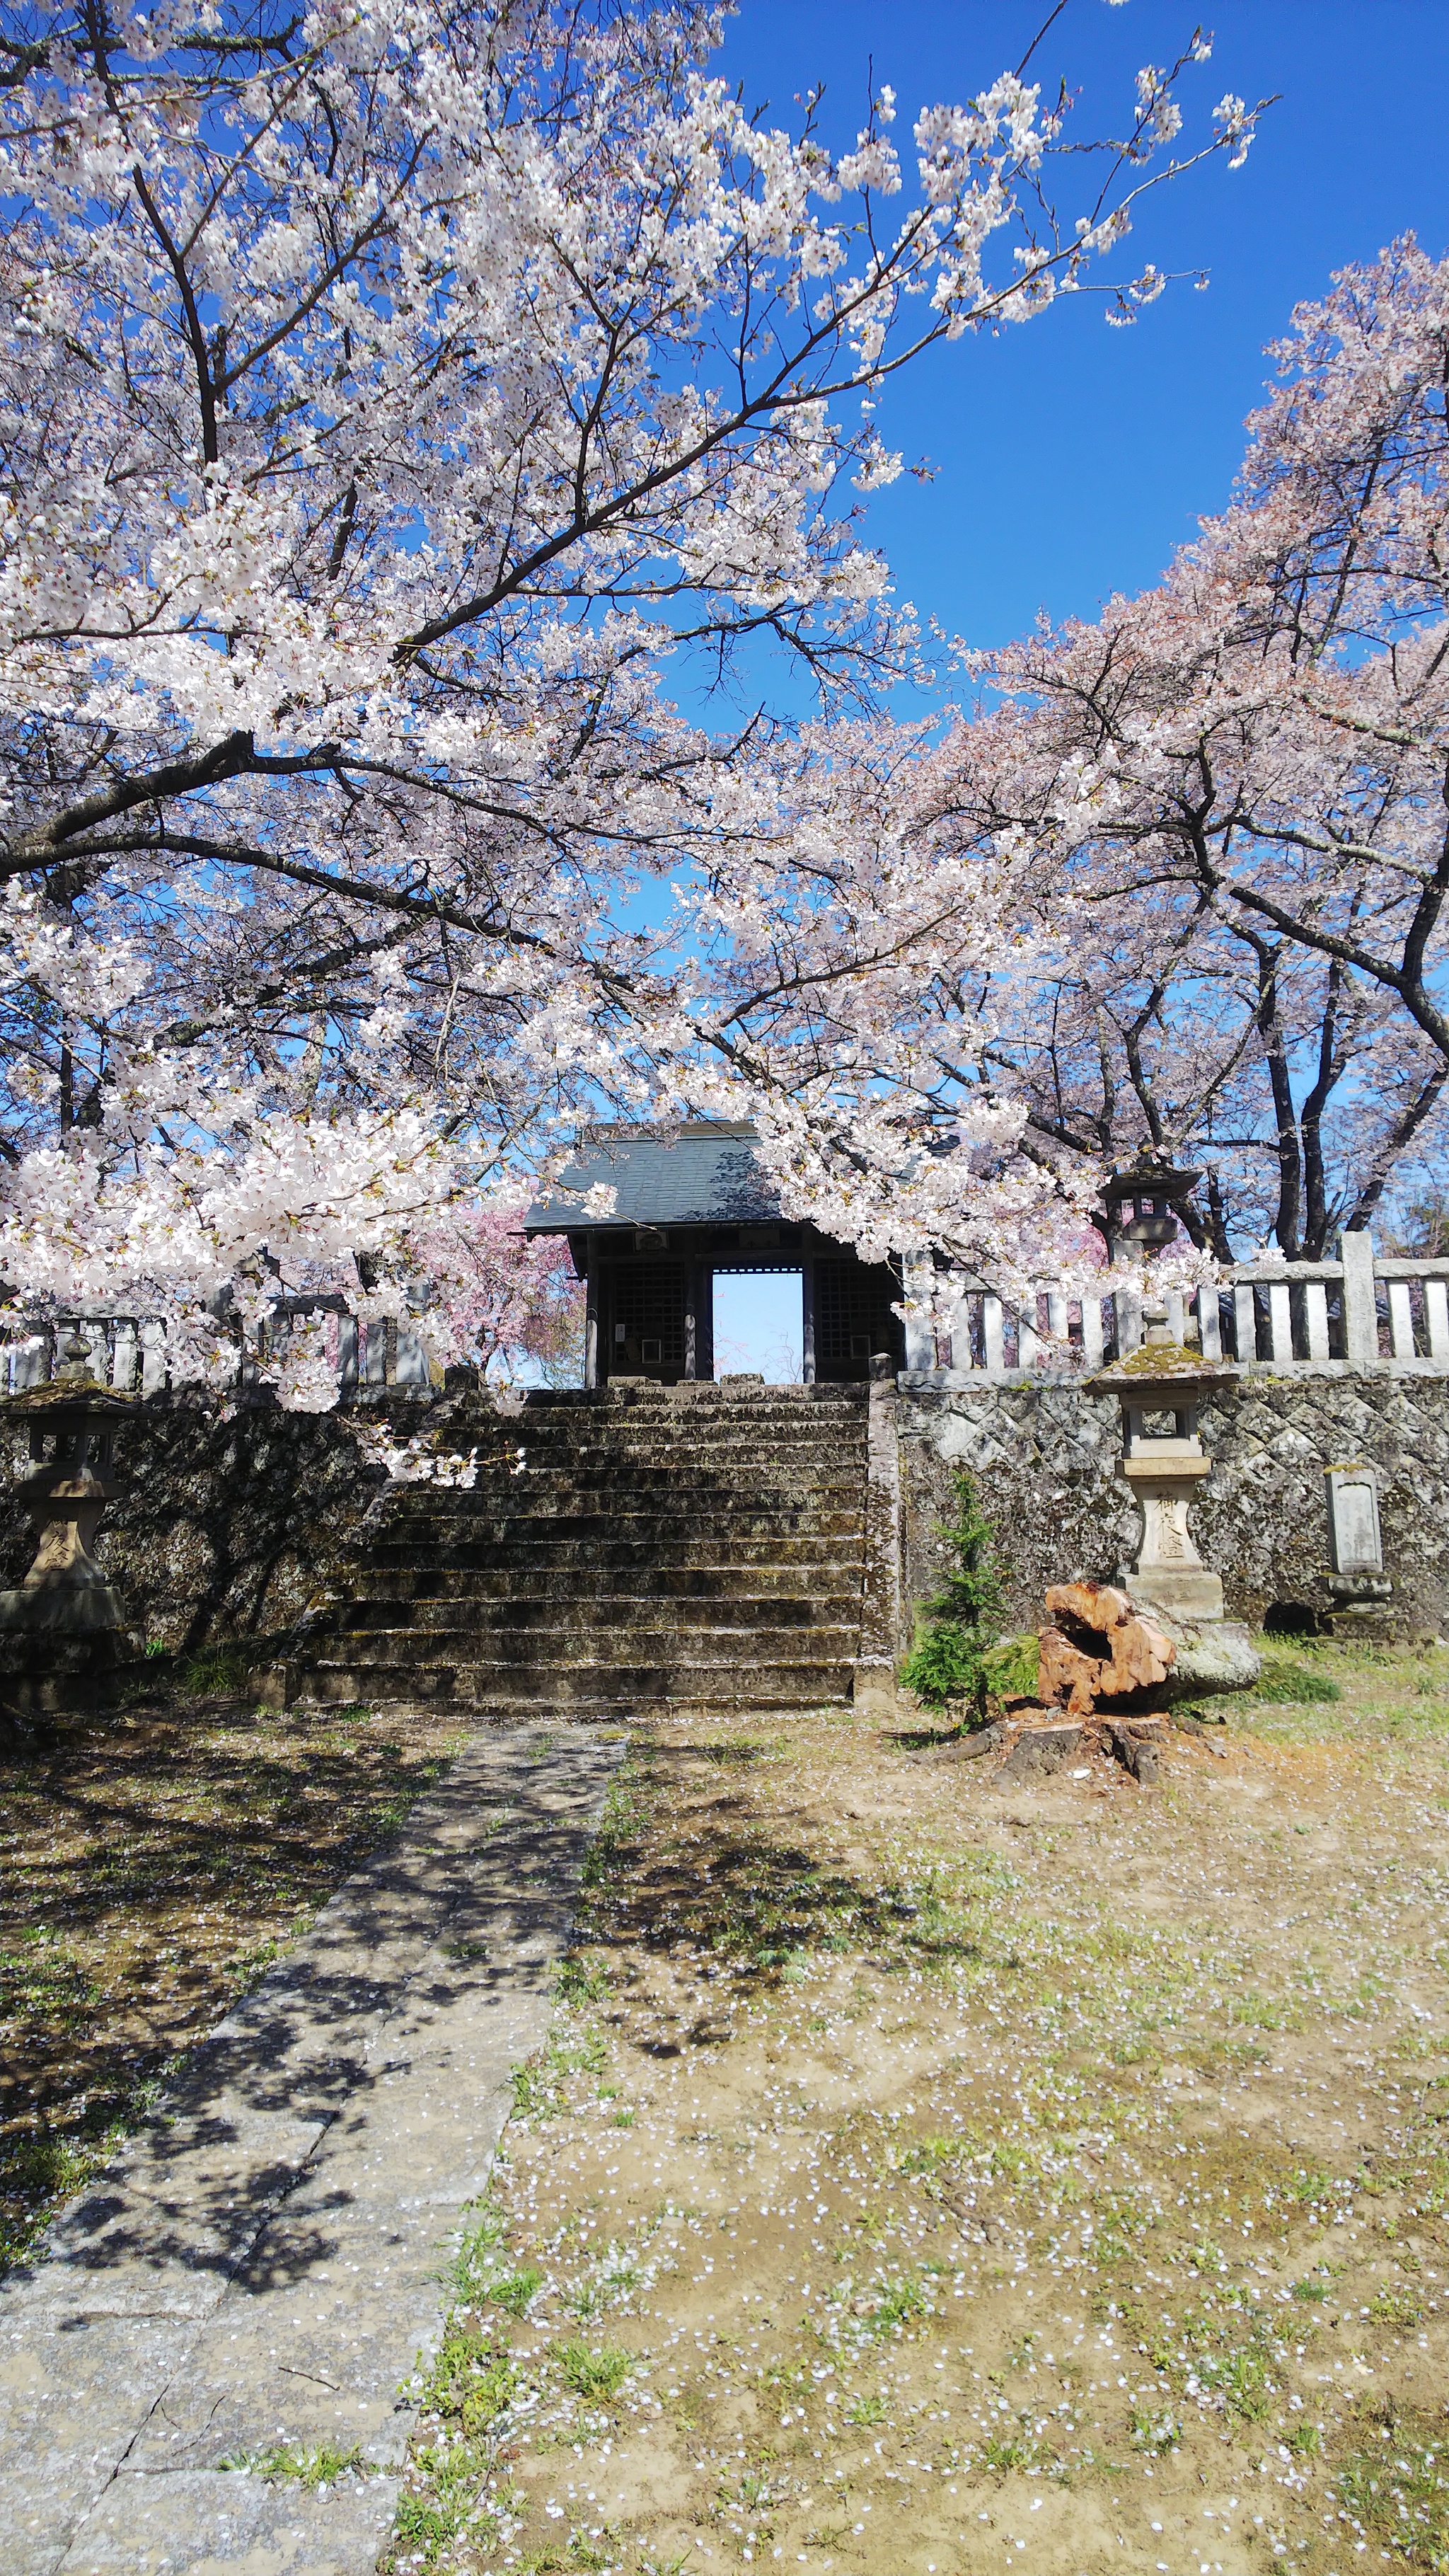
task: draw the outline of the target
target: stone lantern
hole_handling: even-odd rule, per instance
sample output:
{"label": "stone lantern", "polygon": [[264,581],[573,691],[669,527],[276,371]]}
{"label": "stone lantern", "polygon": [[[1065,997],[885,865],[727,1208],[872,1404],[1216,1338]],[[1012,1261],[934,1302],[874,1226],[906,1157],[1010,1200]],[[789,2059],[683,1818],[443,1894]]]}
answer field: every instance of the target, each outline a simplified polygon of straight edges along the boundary
{"label": "stone lantern", "polygon": [[1101,1191],[1106,1211],[1110,1259],[1116,1261],[1122,1254],[1139,1260],[1174,1243],[1183,1222],[1183,1210],[1202,1174],[1199,1170],[1174,1167],[1167,1156],[1147,1153],[1130,1166],[1115,1170]]}
{"label": "stone lantern", "polygon": [[1123,1472],[1143,1510],[1142,1541],[1129,1586],[1134,1600],[1191,1622],[1223,1619],[1222,1578],[1202,1565],[1191,1536],[1187,1513],[1198,1484],[1210,1474],[1212,1461],[1200,1445],[1199,1408],[1206,1394],[1233,1381],[1234,1372],[1205,1361],[1200,1351],[1172,1341],[1163,1307],[1145,1309],[1146,1338],[1139,1348],[1101,1370],[1088,1382],[1093,1391],[1117,1395],[1123,1415]]}
{"label": "stone lantern", "polygon": [[108,1698],[116,1667],[129,1653],[121,1603],[91,1551],[105,1506],[118,1490],[111,1477],[117,1429],[137,1411],[137,1400],[117,1395],[90,1378],[85,1351],[73,1330],[65,1362],[52,1382],[0,1403],[0,1417],[27,1430],[32,1471],[15,1489],[35,1527],[38,1543],[34,1559],[20,1586],[0,1593],[0,1701],[20,1722],[60,1711],[93,1707]]}
{"label": "stone lantern", "polygon": [[1199,1415],[1204,1398],[1235,1381],[1236,1374],[1173,1337],[1164,1303],[1151,1298],[1151,1261],[1177,1239],[1188,1199],[1201,1173],[1174,1167],[1166,1157],[1148,1155],[1112,1176],[1104,1190],[1112,1257],[1133,1260],[1144,1273],[1143,1344],[1094,1374],[1087,1386],[1119,1400],[1123,1426],[1123,1474],[1142,1510],[1142,1537],[1127,1587],[1134,1605],[1152,1613],[1175,1643],[1170,1695],[1204,1696],[1252,1687],[1262,1666],[1245,1626],[1225,1619],[1222,1578],[1201,1563],[1188,1523],[1191,1501],[1214,1463],[1200,1442]]}

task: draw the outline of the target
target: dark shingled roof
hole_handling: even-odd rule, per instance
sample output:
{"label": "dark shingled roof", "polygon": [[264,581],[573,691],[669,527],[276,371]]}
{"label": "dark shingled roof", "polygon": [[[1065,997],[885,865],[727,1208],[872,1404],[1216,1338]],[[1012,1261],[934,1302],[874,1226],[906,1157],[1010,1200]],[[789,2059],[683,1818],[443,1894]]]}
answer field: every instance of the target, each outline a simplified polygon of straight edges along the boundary
{"label": "dark shingled roof", "polygon": [[578,1205],[554,1198],[535,1203],[525,1221],[528,1233],[562,1233],[600,1224],[612,1227],[758,1223],[776,1220],[781,1212],[775,1186],[758,1162],[754,1150],[756,1130],[744,1125],[692,1122],[673,1127],[603,1126],[586,1132],[559,1182],[563,1188],[584,1190],[602,1183],[617,1192],[613,1214],[603,1219],[591,1219]]}

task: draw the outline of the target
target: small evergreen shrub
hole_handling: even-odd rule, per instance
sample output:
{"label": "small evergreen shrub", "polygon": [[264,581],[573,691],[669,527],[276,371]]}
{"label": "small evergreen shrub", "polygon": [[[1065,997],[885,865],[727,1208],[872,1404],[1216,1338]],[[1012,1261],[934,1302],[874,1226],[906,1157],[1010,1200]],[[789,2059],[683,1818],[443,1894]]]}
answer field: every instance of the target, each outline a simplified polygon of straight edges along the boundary
{"label": "small evergreen shrub", "polygon": [[973,1478],[959,1469],[954,1478],[957,1501],[956,1521],[938,1526],[956,1559],[939,1594],[924,1606],[915,1646],[901,1667],[900,1680],[930,1707],[941,1708],[953,1699],[965,1699],[982,1708],[985,1696],[985,1658],[1001,1607],[1001,1585],[995,1562],[993,1527],[980,1511]]}
{"label": "small evergreen shrub", "polygon": [[986,1649],[981,1661],[986,1692],[999,1699],[1035,1699],[1039,1686],[1039,1638],[1035,1630],[1004,1637]]}
{"label": "small evergreen shrub", "polygon": [[902,1679],[928,1706],[939,1707],[955,1697],[980,1698],[983,1673],[983,1650],[978,1632],[953,1619],[942,1619],[922,1628],[915,1646],[902,1668]]}

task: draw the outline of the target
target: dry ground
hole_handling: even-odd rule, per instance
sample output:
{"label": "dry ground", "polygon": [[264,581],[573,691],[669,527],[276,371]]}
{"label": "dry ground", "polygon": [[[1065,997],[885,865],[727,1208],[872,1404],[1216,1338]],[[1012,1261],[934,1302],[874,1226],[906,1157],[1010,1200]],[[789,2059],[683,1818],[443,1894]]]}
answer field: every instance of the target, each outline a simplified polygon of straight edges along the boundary
{"label": "dry ground", "polygon": [[356,1708],[271,1715],[206,1682],[228,1679],[224,1655],[191,1676],[202,1688],[138,1701],[122,1720],[67,1725],[53,1751],[0,1758],[0,2263],[20,2254],[52,2207],[108,2156],[124,2122],[152,2093],[169,2059],[222,2017],[238,1992],[292,1941],[365,1853],[391,1834],[416,1797],[444,1769],[459,1736],[457,1717]]}
{"label": "dry ground", "polygon": [[548,2054],[520,2072],[507,2155],[459,2253],[457,2294],[399,2527],[399,2571],[816,2569],[845,2575],[1246,2576],[1246,2571],[1449,2570],[1449,1870],[1449,1650],[1398,1657],[1291,1648],[1293,1664],[1341,1683],[1337,1704],[1242,1707],[1216,1749],[1174,1736],[1157,1791],[1098,1761],[1042,1787],[996,1791],[984,1772],[834,1710],[785,1725],[664,1725],[638,1733],[593,1864],[589,1904]]}

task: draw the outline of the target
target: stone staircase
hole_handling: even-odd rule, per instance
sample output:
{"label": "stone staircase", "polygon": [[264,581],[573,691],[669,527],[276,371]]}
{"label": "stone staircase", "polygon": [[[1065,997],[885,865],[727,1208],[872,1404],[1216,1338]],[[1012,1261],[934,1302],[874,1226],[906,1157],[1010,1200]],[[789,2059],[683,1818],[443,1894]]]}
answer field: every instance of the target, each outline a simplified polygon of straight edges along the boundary
{"label": "stone staircase", "polygon": [[288,1669],[288,1697],[333,1701],[426,1700],[496,1715],[534,1708],[621,1713],[646,1702],[722,1708],[801,1707],[849,1698],[860,1648],[866,1535],[868,1394],[863,1386],[774,1387],[739,1381],[531,1395],[517,1416],[478,1403],[448,1425],[446,1446],[479,1453],[471,1490],[405,1485],[388,1494],[365,1541],[307,1624],[298,1662]]}

